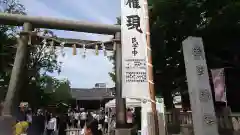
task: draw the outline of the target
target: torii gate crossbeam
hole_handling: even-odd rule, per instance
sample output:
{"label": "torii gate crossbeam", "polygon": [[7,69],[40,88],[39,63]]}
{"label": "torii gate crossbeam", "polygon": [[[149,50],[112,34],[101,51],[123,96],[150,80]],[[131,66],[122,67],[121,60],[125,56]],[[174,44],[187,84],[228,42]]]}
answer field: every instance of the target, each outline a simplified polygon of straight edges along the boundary
{"label": "torii gate crossbeam", "polygon": [[37,17],[22,15],[16,14],[0,13],[0,24],[8,25],[23,26],[23,24],[27,22],[33,25],[33,27],[40,28],[56,29],[60,30],[64,30],[82,32],[92,33],[101,34],[105,34],[112,35],[116,33],[121,31],[121,29],[119,25],[114,25],[104,24],[94,23],[83,21],[77,21],[60,19],[47,17]]}
{"label": "torii gate crossbeam", "polygon": [[[5,13],[0,13],[0,24],[6,25],[23,26],[23,33],[31,33],[32,28],[43,28],[63,30],[92,33],[101,34],[115,35],[116,40],[114,40],[116,45],[120,45],[120,37],[121,27],[118,25],[111,25],[92,23],[80,21],[63,20],[61,19],[42,17],[32,17],[24,15],[11,14]],[[24,78],[21,78],[22,70],[23,70],[27,53],[27,47],[29,36],[25,34],[20,36],[20,38],[17,50],[16,57],[18,59],[15,59],[11,77],[8,89],[8,91],[12,91],[7,93],[6,99],[4,105],[4,111],[3,109],[4,116],[1,118],[0,116],[0,134],[12,134],[12,123],[14,123],[14,119],[11,114],[11,110],[13,102],[13,98],[19,88],[19,82]],[[125,101],[119,93],[117,96],[116,94],[116,99],[118,102],[116,106],[120,112],[116,114],[120,116],[116,118],[119,125],[125,125],[126,121],[126,116],[121,114],[125,114]],[[116,62],[121,64],[116,64],[117,69],[120,69],[116,74],[118,80],[121,80],[121,65],[122,67],[120,60],[121,54],[118,55],[119,58],[116,58]],[[121,94],[121,81],[116,83],[116,91]],[[119,49],[115,51],[120,51]]]}

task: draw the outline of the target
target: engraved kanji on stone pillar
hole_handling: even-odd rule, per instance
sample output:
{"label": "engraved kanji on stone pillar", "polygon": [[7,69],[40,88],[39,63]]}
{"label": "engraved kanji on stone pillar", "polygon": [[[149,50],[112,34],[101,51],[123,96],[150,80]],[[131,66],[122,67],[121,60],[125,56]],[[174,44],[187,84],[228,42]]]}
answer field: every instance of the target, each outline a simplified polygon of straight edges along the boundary
{"label": "engraved kanji on stone pillar", "polygon": [[188,37],[187,39],[183,41],[183,47],[184,59],[185,63],[189,94],[190,98],[192,112],[193,120],[194,134],[197,135],[219,135],[217,127],[216,119],[213,101],[212,95],[209,82],[208,69],[206,64],[205,55],[203,44],[201,38],[193,37]]}

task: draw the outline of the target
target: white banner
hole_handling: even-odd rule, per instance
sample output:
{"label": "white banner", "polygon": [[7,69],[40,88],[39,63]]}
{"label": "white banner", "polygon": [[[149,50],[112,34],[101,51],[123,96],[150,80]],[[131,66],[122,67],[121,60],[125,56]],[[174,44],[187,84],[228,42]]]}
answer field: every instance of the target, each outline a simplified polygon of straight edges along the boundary
{"label": "white banner", "polygon": [[122,97],[147,99],[150,99],[149,93],[148,89],[149,89],[148,79],[147,50],[146,33],[145,17],[144,0],[121,0],[121,32],[122,54]]}

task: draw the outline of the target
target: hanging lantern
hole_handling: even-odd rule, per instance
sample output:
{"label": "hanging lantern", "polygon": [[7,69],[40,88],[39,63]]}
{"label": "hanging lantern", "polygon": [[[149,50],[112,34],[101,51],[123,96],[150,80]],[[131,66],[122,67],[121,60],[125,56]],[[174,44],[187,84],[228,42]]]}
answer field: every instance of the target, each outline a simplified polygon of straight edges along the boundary
{"label": "hanging lantern", "polygon": [[83,53],[82,57],[85,58],[86,56],[86,46],[87,45],[83,44]]}
{"label": "hanging lantern", "polygon": [[63,43],[60,43],[61,49],[61,53],[63,58],[65,55],[64,48],[65,42],[61,42]]}
{"label": "hanging lantern", "polygon": [[107,56],[107,52],[104,44],[103,41],[101,45],[104,55],[105,56]]}
{"label": "hanging lantern", "polygon": [[75,43],[72,47],[73,47],[73,55],[76,55],[77,54],[76,45]]}
{"label": "hanging lantern", "polygon": [[98,46],[96,43],[95,48],[95,52],[97,56],[99,53]]}

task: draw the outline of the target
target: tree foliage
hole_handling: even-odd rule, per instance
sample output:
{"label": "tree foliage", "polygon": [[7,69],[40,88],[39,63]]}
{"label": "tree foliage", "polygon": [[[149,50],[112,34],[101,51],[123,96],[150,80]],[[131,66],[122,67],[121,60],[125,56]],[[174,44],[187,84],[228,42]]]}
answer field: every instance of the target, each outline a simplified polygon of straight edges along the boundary
{"label": "tree foliage", "polygon": [[185,70],[182,51],[182,41],[189,36],[193,36],[202,37],[203,39],[206,55],[207,63],[209,68],[235,67],[239,67],[239,52],[237,51],[239,47],[239,25],[240,16],[238,15],[240,12],[240,1],[224,0],[219,1],[215,0],[163,0],[159,1],[153,1],[152,9],[150,13],[151,31],[151,41],[153,53],[153,60],[156,92],[162,95],[167,103],[167,107],[171,108],[172,99],[171,98],[172,94],[176,92],[181,92],[185,97],[187,93],[186,90],[187,90]]}
{"label": "tree foliage", "polygon": [[[0,45],[0,101],[5,97],[6,93],[6,92],[10,78],[11,71],[14,59],[14,57],[16,50],[15,43],[16,45],[16,37],[15,39],[16,32],[18,28],[14,26],[0,25],[0,40],[1,38]],[[18,1],[12,0],[0,0],[0,12],[4,12],[16,14],[25,14],[25,10],[22,4],[21,5]]]}
{"label": "tree foliage", "polygon": [[[45,44],[43,40],[43,42],[36,44],[32,44],[32,45],[28,47],[29,53],[27,65],[27,68],[25,72],[25,76],[23,76],[25,82],[23,82],[23,87],[20,89],[19,100],[23,100],[25,101],[32,102],[33,107],[34,106],[39,106],[41,101],[40,97],[44,96],[45,95],[43,91],[44,89],[43,85],[45,84],[49,84],[49,78],[50,77],[45,74],[50,73],[56,72],[60,73],[61,65],[57,60],[58,54],[57,55],[58,50],[55,48],[53,48],[49,45],[50,43]],[[55,36],[52,31],[36,29],[35,31],[36,31],[44,36],[46,36],[55,37]],[[30,97],[25,95],[32,94],[32,96]],[[35,99],[39,99],[40,100],[35,100]],[[40,94],[42,93],[43,95]]]}
{"label": "tree foliage", "polygon": [[71,102],[72,97],[70,92],[71,90],[70,86],[70,82],[69,81],[64,79],[62,80],[57,79],[47,75],[45,75],[41,77],[39,82],[42,89],[44,95],[41,104],[42,106],[46,106],[50,104],[53,105],[55,105],[61,102],[62,103],[69,103],[70,100]]}
{"label": "tree foliage", "polygon": [[116,82],[116,73],[115,75],[116,71],[116,63],[115,59],[116,55],[115,50],[112,55],[108,57],[109,59],[113,64],[113,71],[111,72],[109,72],[109,76],[110,76],[113,82]]}
{"label": "tree foliage", "polygon": [[60,80],[60,85],[57,87],[56,88],[55,92],[53,94],[54,98],[53,98],[55,103],[60,103],[60,102],[64,103],[68,103],[72,98],[70,91],[71,91],[70,84],[71,83],[67,80],[62,80],[61,82]]}
{"label": "tree foliage", "polygon": [[[64,99],[69,98],[69,94],[67,94],[69,91],[69,83],[67,80],[63,81],[61,80],[55,79],[47,75],[47,73],[51,73],[56,72],[61,73],[61,63],[57,61],[58,53],[58,49],[50,47],[49,43],[44,45],[44,43],[40,42],[39,43],[30,45],[28,48],[29,54],[26,68],[22,77],[23,82],[18,95],[18,100],[28,101],[32,106],[37,107],[48,104],[52,100],[56,100],[45,92],[49,89],[50,83],[52,89],[57,89],[55,88],[64,87],[58,91],[66,90],[66,93],[64,95],[66,94],[66,98]],[[0,99],[3,100],[6,94],[13,64],[17,46],[17,33],[22,27],[17,27],[2,25],[0,25],[0,63],[1,61],[0,68],[0,95],[1,95]],[[16,14],[25,14],[25,10],[24,6],[20,4],[17,0],[0,0],[0,8],[1,12],[4,12]],[[36,33],[46,36],[56,37],[52,31],[39,29],[35,29]]]}

